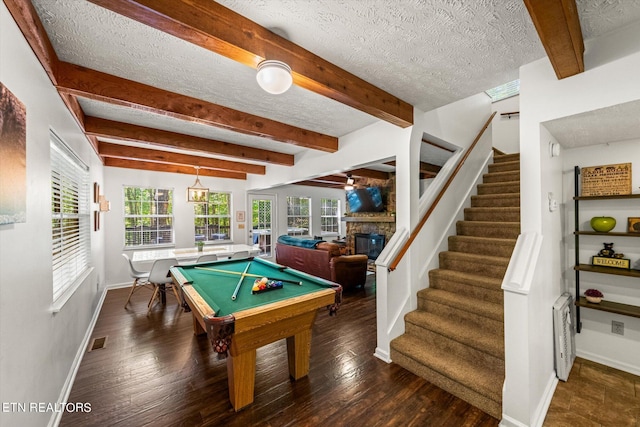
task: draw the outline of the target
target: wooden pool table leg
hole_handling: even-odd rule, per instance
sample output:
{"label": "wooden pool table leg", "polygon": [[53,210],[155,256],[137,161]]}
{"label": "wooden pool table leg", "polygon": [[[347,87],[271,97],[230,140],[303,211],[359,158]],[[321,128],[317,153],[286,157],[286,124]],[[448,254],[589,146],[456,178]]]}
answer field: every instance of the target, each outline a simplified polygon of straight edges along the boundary
{"label": "wooden pool table leg", "polygon": [[311,346],[311,329],[306,329],[292,336],[287,338],[287,345],[288,361],[290,376],[295,380],[303,377],[307,375],[309,371],[309,366]]}
{"label": "wooden pool table leg", "polygon": [[236,412],[254,401],[255,374],[256,370],[256,349],[252,349],[234,356],[228,354],[227,361],[229,396],[232,405]]}

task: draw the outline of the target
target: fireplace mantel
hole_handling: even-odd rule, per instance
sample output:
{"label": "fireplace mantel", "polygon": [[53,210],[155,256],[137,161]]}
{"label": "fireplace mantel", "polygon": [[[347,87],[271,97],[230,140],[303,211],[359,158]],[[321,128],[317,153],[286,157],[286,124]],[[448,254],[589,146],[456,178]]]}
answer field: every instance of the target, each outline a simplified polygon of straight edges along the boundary
{"label": "fireplace mantel", "polygon": [[342,216],[341,221],[350,222],[395,222],[396,219],[395,216],[348,216],[343,218]]}

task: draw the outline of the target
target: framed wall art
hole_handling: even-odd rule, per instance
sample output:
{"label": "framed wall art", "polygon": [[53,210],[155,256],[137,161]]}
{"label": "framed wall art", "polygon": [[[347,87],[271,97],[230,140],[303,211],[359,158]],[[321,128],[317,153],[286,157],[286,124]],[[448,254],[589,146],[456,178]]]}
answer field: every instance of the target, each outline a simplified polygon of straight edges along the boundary
{"label": "framed wall art", "polygon": [[21,223],[26,221],[26,182],[26,110],[24,105],[7,87],[0,83],[0,224]]}

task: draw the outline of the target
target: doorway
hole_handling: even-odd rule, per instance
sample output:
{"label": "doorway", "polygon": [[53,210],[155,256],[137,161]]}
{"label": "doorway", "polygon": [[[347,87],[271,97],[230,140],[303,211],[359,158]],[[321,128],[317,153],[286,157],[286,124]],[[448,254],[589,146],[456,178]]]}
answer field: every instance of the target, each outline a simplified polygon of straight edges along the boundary
{"label": "doorway", "polygon": [[273,258],[273,224],[275,221],[275,204],[276,200],[275,195],[253,195],[249,194],[249,205],[251,208],[251,227],[249,230],[249,239],[252,244],[256,245],[260,248],[259,256],[266,258]]}

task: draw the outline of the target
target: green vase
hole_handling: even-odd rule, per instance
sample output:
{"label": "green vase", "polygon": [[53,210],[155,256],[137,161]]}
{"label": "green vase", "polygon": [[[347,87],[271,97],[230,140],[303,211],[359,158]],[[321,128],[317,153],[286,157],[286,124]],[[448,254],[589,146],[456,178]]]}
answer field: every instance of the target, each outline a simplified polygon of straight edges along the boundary
{"label": "green vase", "polygon": [[616,222],[615,218],[611,217],[603,216],[598,217],[593,217],[590,222],[591,227],[598,232],[608,232],[612,230],[616,226]]}

